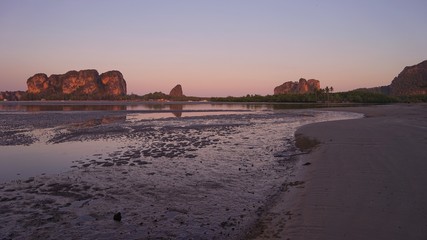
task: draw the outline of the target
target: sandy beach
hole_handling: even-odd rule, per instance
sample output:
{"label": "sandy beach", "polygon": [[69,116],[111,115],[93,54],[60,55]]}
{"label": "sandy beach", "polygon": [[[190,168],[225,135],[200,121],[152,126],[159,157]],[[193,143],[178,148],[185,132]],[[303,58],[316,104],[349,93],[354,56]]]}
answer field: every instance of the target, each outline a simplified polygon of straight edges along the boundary
{"label": "sandy beach", "polygon": [[[427,104],[400,104],[394,105],[279,111],[245,114],[147,120],[134,118],[135,113],[99,111],[91,112],[59,112],[30,114],[10,113],[2,115],[0,143],[6,151],[16,148],[23,152],[30,145],[50,151],[54,161],[61,161],[61,155],[53,155],[60,147],[83,149],[86,144],[90,155],[74,162],[70,170],[7,181],[0,184],[0,239],[177,239],[425,239],[427,235],[427,196],[424,185],[427,181],[425,156],[427,152]],[[120,211],[122,217],[121,221],[114,221],[113,216]]]}
{"label": "sandy beach", "polygon": [[413,239],[427,239],[427,193],[425,185],[427,181],[427,104],[400,104],[354,108],[337,108],[332,111],[349,111],[363,113],[367,117],[360,119],[309,124],[298,129],[296,133],[319,142],[310,154],[298,156],[299,171],[292,181],[299,184],[288,185],[274,200],[268,210],[264,212],[257,226],[251,236],[255,239]]}
{"label": "sandy beach", "polygon": [[[291,156],[302,153],[294,145],[294,134],[297,127],[316,122],[360,118],[361,114],[322,111],[313,109],[273,110],[208,114],[201,116],[174,117],[174,112],[167,112],[167,118],[146,119],[147,112],[122,111],[59,111],[55,107],[55,111],[10,111],[2,113],[0,120],[0,170],[3,181],[0,185],[0,239],[243,239],[256,223],[259,217],[271,205],[271,201],[294,174],[297,166]],[[120,212],[120,221],[114,220],[114,216]]]}

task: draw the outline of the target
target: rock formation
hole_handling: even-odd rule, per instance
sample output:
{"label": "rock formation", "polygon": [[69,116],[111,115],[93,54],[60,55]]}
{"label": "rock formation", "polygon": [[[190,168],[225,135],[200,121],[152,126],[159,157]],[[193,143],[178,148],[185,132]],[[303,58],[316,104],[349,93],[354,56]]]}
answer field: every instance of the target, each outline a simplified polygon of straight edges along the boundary
{"label": "rock formation", "polygon": [[126,95],[127,90],[126,87],[126,83],[121,72],[117,71],[110,71],[100,75],[102,85],[105,86],[104,90],[108,93],[112,95]]}
{"label": "rock formation", "polygon": [[36,74],[27,80],[27,85],[28,89],[27,92],[35,94],[39,94],[41,92],[47,91],[48,88],[49,90],[49,84],[47,75],[43,73],[40,73]]}
{"label": "rock formation", "polygon": [[420,95],[427,94],[427,60],[413,66],[409,66],[405,67],[401,73],[393,80],[390,86],[390,94],[395,96],[406,95]]}
{"label": "rock formation", "polygon": [[283,94],[299,94],[310,93],[315,92],[315,91],[320,89],[320,81],[313,79],[307,80],[303,78],[302,78],[297,82],[291,82],[293,81],[286,82],[281,85],[274,88],[274,95]]}
{"label": "rock formation", "polygon": [[427,60],[413,66],[408,66],[404,68],[398,76],[394,78],[394,79],[390,85],[378,87],[368,88],[364,88],[356,89],[356,91],[364,91],[374,93],[379,93],[387,95],[399,96],[410,95],[420,95],[427,94]]}
{"label": "rock formation", "polygon": [[183,87],[179,84],[177,85],[170,91],[169,95],[172,97],[182,97],[184,96],[182,88]]}
{"label": "rock formation", "polygon": [[54,74],[48,77],[43,73],[36,74],[27,80],[28,93],[33,94],[39,94],[43,95],[58,94],[86,95],[107,96],[117,96],[126,95],[126,82],[124,79],[122,74],[118,71],[110,71],[100,75],[96,70],[83,70],[79,71],[70,71],[64,74]]}
{"label": "rock formation", "polygon": [[[95,70],[83,70],[78,72],[76,71],[70,71],[61,76],[54,76],[56,81],[51,81],[52,85],[55,89],[55,87],[59,89],[62,87],[62,93],[67,94],[96,94],[102,91],[103,86],[100,84],[99,73]],[[56,83],[56,87],[52,84]]]}

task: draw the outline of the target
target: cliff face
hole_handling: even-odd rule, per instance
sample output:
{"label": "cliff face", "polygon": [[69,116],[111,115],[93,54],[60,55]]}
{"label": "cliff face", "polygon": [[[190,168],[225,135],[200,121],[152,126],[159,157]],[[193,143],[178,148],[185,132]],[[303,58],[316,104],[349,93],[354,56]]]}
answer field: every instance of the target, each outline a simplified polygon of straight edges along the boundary
{"label": "cliff face", "polygon": [[313,79],[307,80],[303,78],[302,78],[297,82],[291,82],[293,81],[286,82],[281,85],[274,88],[274,95],[291,93],[292,94],[299,94],[310,93],[315,92],[315,91],[320,89],[320,81]]}
{"label": "cliff face", "polygon": [[39,74],[35,74],[34,76],[27,80],[27,84],[28,90],[26,90],[30,93],[38,94],[45,91],[49,88],[49,84],[47,75],[43,73],[37,73]]}
{"label": "cliff face", "polygon": [[[96,94],[102,92],[103,87],[100,83],[99,75],[96,70],[83,70],[78,72],[76,71],[70,71],[64,74],[59,76],[59,81],[56,81],[56,85],[56,89],[62,89],[62,93],[67,94]],[[56,78],[58,76],[53,76]],[[52,83],[55,83],[53,80]]]}
{"label": "cliff face", "polygon": [[169,95],[172,97],[180,97],[184,96],[182,88],[183,87],[179,84],[177,85],[170,91]]}
{"label": "cliff face", "polygon": [[121,72],[117,71],[110,71],[100,75],[101,82],[104,87],[105,91],[111,94],[112,95],[126,95],[127,89],[126,83]]}
{"label": "cliff face", "polygon": [[405,67],[401,73],[393,80],[390,86],[390,94],[395,96],[406,95],[418,95],[427,94],[427,60],[413,66],[409,66]]}
{"label": "cliff face", "polygon": [[28,93],[35,94],[63,94],[84,95],[115,96],[126,95],[126,82],[124,79],[122,74],[118,71],[110,71],[100,75],[96,70],[83,70],[79,71],[70,71],[64,74],[54,74],[48,77],[47,75],[42,73],[36,74],[27,80]]}

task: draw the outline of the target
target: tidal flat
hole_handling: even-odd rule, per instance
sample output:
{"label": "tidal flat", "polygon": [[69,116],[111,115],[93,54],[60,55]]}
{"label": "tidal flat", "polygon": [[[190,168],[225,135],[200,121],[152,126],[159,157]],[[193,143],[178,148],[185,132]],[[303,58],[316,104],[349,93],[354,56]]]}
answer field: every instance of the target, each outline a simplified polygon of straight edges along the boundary
{"label": "tidal flat", "polygon": [[[208,104],[186,106],[172,105],[148,111],[132,105],[113,109],[69,107],[50,110],[43,105],[36,110],[4,108],[0,113],[0,159],[2,181],[0,185],[0,239],[227,239],[241,239],[248,233],[268,206],[271,198],[290,187],[298,187],[297,183],[292,183],[292,177],[301,165],[293,156],[304,153],[295,146],[294,134],[297,128],[310,123],[359,118],[364,115],[355,113],[306,109],[279,109],[266,106],[229,105],[220,107]],[[121,221],[113,220],[113,216],[120,212]]]}

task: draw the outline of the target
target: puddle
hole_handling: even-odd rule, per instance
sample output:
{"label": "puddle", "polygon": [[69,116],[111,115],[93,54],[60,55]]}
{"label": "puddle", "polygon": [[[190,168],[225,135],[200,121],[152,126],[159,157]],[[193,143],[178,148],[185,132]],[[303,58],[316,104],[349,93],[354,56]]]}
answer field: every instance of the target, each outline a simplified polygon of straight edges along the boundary
{"label": "puddle", "polygon": [[[283,183],[293,174],[294,163],[289,156],[298,152],[294,145],[294,132],[300,126],[309,123],[362,117],[358,114],[307,110],[280,110],[222,115],[196,116],[176,118],[138,119],[122,115],[114,121],[101,121],[105,116],[78,122],[69,123],[62,118],[83,119],[74,115],[56,114],[55,122],[68,123],[48,128],[34,128],[30,121],[22,121],[21,129],[27,129],[25,133],[35,139],[34,143],[16,146],[0,146],[0,174],[4,183],[0,185],[0,192],[4,223],[1,233],[9,233],[2,237],[28,238],[35,236],[46,239],[85,237],[99,239],[240,239],[257,218],[271,196],[280,191]],[[119,224],[112,220],[116,212],[121,212],[122,220]],[[33,121],[43,121],[44,112]],[[21,120],[19,115],[10,115]],[[40,176],[43,171],[46,175]]]}
{"label": "puddle", "polygon": [[[67,171],[70,167],[126,165],[140,165],[144,162],[150,162],[160,158],[186,158],[191,159],[201,156],[208,156],[219,159],[234,158],[245,158],[254,163],[255,159],[260,162],[272,162],[275,157],[284,157],[292,155],[296,150],[293,144],[293,134],[297,127],[308,123],[358,117],[351,113],[326,112],[310,110],[290,110],[270,112],[260,111],[248,113],[240,112],[236,114],[215,113],[206,117],[205,112],[195,112],[193,116],[178,118],[159,118],[151,119],[150,115],[139,118],[140,113],[131,113],[125,116],[112,116],[48,128],[40,128],[32,129],[27,126],[21,126],[23,132],[16,135],[17,140],[22,138],[25,144],[16,145],[0,146],[0,181],[5,181],[30,177],[44,173],[49,174]],[[68,118],[60,114],[56,118]],[[39,119],[42,113],[33,116]],[[227,152],[231,156],[224,156]],[[33,141],[26,142],[29,138]]]}

